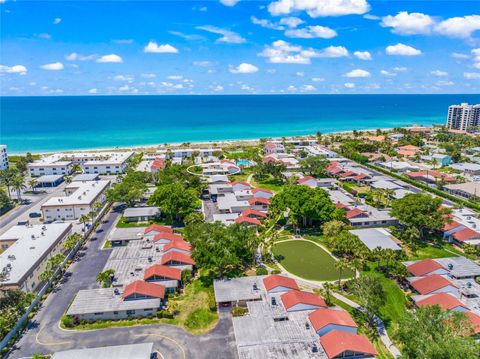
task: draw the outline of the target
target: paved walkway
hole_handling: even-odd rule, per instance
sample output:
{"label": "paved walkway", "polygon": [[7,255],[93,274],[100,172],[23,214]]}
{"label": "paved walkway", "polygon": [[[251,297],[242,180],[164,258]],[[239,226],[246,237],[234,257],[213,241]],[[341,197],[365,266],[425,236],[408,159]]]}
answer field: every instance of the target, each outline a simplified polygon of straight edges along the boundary
{"label": "paved walkway", "polygon": [[246,182],[249,183],[251,183],[253,177],[253,173],[251,174],[247,177],[247,178]]}
{"label": "paved walkway", "polygon": [[[385,346],[395,358],[399,358],[401,354],[397,347],[394,345],[389,337],[383,322],[379,317],[375,316],[375,321],[377,329],[381,340]],[[294,278],[302,285],[316,289],[320,289],[323,288],[323,284],[324,282],[308,280],[297,276],[287,271],[280,263],[276,262],[276,263],[282,271],[284,273]],[[358,304],[347,298],[338,293],[332,292],[333,296],[351,307],[363,312],[365,309]],[[319,244],[309,240],[302,238],[297,239],[288,239],[277,242],[278,243],[289,241],[299,240],[304,241],[308,241],[315,244],[324,250],[332,256],[335,260],[339,260],[328,251],[325,247]]]}
{"label": "paved walkway", "polygon": [[[375,316],[374,320],[376,324],[377,330],[379,332],[380,338],[385,346],[395,358],[400,358],[401,354],[397,347],[394,345],[389,337],[383,322],[379,317]],[[357,303],[351,300],[336,292],[332,292],[332,295],[339,300],[343,302],[351,307],[364,312],[364,308]]]}

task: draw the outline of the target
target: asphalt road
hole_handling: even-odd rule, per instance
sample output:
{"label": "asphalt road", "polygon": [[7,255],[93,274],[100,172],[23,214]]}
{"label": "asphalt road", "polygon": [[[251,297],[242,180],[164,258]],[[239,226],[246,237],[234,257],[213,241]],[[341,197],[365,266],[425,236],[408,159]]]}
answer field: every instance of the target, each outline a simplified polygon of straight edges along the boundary
{"label": "asphalt road", "polygon": [[237,357],[231,319],[228,313],[222,314],[218,324],[213,331],[205,335],[195,336],[175,326],[159,325],[116,328],[111,328],[92,331],[68,331],[58,328],[59,321],[76,294],[80,289],[95,288],[99,286],[95,281],[95,276],[103,269],[111,250],[101,250],[104,241],[122,213],[111,211],[104,217],[104,221],[109,221],[98,227],[104,231],[93,235],[98,239],[88,242],[86,254],[73,263],[59,285],[54,290],[43,304],[41,309],[31,321],[28,328],[16,344],[9,358],[20,358],[29,357],[36,353],[52,353],[58,351],[76,348],[86,348],[146,342],[153,342],[156,350],[160,352],[165,359],[176,358],[225,359]]}

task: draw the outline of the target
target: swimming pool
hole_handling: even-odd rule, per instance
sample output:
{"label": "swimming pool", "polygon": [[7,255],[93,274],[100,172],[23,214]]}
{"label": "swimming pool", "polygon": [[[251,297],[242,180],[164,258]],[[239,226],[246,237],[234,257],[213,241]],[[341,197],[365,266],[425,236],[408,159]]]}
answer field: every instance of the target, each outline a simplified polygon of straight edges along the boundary
{"label": "swimming pool", "polygon": [[244,159],[240,159],[236,161],[237,166],[241,166],[248,167],[252,165],[253,163],[249,160]]}

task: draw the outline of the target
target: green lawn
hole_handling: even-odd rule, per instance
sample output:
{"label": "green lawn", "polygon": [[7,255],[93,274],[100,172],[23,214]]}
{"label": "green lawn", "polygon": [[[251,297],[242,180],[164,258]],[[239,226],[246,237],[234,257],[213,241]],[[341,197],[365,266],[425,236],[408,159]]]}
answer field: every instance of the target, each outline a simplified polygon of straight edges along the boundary
{"label": "green lawn", "polygon": [[[293,274],[306,279],[321,281],[329,281],[338,280],[339,275],[338,271],[334,268],[335,260],[329,254],[312,242],[311,241],[293,241],[281,242],[274,245],[273,252],[278,259],[280,263],[285,269]],[[353,271],[345,271],[342,275],[343,278],[353,277]]]}
{"label": "green lawn", "polygon": [[263,181],[257,182],[254,180],[252,181],[252,185],[256,187],[259,187],[267,189],[277,193],[281,191],[283,188],[283,184],[279,184],[272,179],[274,178],[270,178]]}
{"label": "green lawn", "polygon": [[409,256],[409,260],[418,260],[428,258],[440,258],[451,257],[460,255],[464,255],[460,251],[449,244],[445,244],[440,248],[429,245],[423,245],[417,249],[415,253],[411,253]]}
{"label": "green lawn", "polygon": [[117,222],[116,227],[119,228],[144,227],[154,223],[161,225],[170,225],[170,223],[168,220],[164,219],[153,220],[148,222],[126,222],[123,217]]}

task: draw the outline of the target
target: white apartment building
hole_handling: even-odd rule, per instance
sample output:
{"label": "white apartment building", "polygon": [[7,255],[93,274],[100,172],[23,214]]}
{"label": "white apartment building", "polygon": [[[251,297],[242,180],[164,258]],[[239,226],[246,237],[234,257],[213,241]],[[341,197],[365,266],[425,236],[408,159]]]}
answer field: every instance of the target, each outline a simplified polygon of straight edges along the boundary
{"label": "white apartment building", "polygon": [[74,163],[78,164],[83,168],[83,172],[87,174],[117,174],[124,173],[128,164],[128,160],[135,154],[132,150],[125,152],[89,152],[67,153],[59,153],[48,156],[29,164],[28,167],[30,175],[36,177],[46,175],[69,175],[72,171],[72,167]]}
{"label": "white apartment building", "polygon": [[45,221],[62,220],[72,220],[79,219],[82,215],[86,215],[90,212],[94,210],[94,204],[98,202],[103,204],[106,199],[106,191],[110,185],[110,181],[106,180],[95,181],[73,182],[66,186],[65,189],[66,196],[60,197],[53,197],[46,201],[41,207],[44,219]]}
{"label": "white apartment building", "polygon": [[35,161],[32,163],[28,164],[28,169],[30,176],[35,177],[47,175],[68,175],[72,172],[72,168],[73,162],[65,158],[63,154],[56,154],[54,155],[48,156]]}
{"label": "white apartment building", "polygon": [[45,268],[49,258],[62,250],[62,243],[72,231],[72,224],[68,223],[52,223],[52,224],[17,226],[12,227],[0,237],[0,245],[7,247],[4,252],[0,254],[0,290],[5,289],[19,289],[26,292],[35,291],[41,282],[39,277]]}
{"label": "white apartment building", "polygon": [[470,128],[478,126],[480,123],[480,104],[472,105],[467,104],[469,103],[463,103],[459,105],[453,105],[449,106],[446,126],[449,129],[461,130],[465,131]]}
{"label": "white apartment building", "polygon": [[9,166],[8,160],[7,149],[6,145],[0,145],[0,170],[7,169]]}
{"label": "white apartment building", "polygon": [[86,154],[77,154],[73,160],[76,162],[81,164],[85,173],[90,174],[120,174],[125,172],[128,164],[128,160],[135,154],[132,150],[127,152],[104,152],[92,154],[87,154],[88,156],[83,156]]}
{"label": "white apartment building", "polygon": [[159,155],[165,156],[166,159],[172,159],[177,158],[183,159],[192,157],[194,153],[198,153],[198,156],[202,157],[206,157],[213,156],[213,153],[219,151],[221,152],[221,149],[215,149],[211,148],[207,149],[198,148],[175,148],[168,150],[161,150],[157,151],[158,156]]}

